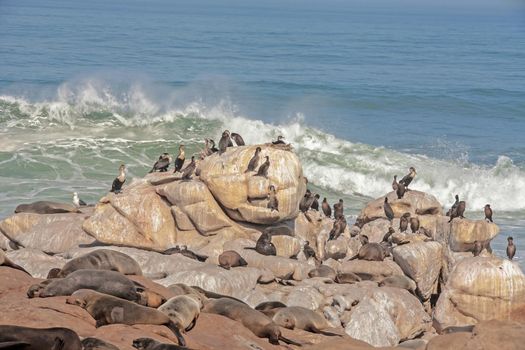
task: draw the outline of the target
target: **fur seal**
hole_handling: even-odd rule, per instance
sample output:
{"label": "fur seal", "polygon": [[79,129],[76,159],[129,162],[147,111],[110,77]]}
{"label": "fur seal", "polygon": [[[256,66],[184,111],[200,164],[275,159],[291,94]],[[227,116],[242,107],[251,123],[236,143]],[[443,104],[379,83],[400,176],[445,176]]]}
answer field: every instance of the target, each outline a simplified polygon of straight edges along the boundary
{"label": "fur seal", "polygon": [[62,203],[47,201],[39,201],[29,204],[21,204],[16,207],[14,213],[24,213],[47,214],[72,213],[80,213],[77,207],[71,204],[66,203]]}
{"label": "fur seal", "polygon": [[118,348],[112,344],[100,339],[92,337],[87,337],[89,338],[84,338],[81,342],[83,350],[119,350],[119,348]]}
{"label": "fur seal", "polygon": [[22,267],[18,265],[13,262],[7,257],[2,249],[0,249],[0,266],[6,266],[12,268],[17,269],[26,273],[31,276],[31,274]]}
{"label": "fur seal", "polygon": [[398,199],[402,199],[406,191],[407,190],[405,185],[403,184],[405,183],[399,182],[396,190],[396,194]]}
{"label": "fur seal", "polygon": [[170,329],[178,339],[179,345],[185,346],[185,341],[180,330],[167,315],[155,309],[135,304],[129,301],[112,296],[103,294],[92,290],[83,289],[75,292],[67,298],[66,303],[79,306],[85,309],[96,321],[96,328],[110,324],[123,324],[130,325],[141,324],[164,325]]}
{"label": "fur seal", "polygon": [[397,175],[394,175],[392,184],[392,188],[394,192],[396,192],[398,188],[398,184],[399,185],[397,181]]}
{"label": "fur seal", "polygon": [[251,249],[256,251],[260,254],[269,256],[267,255],[275,256],[276,254],[276,248],[272,242],[271,241],[271,235],[267,232],[263,232],[256,242],[256,244],[255,248],[250,247],[246,247],[243,249]]}
{"label": "fur seal", "polygon": [[181,171],[182,168],[185,161],[185,146],[181,144],[180,146],[179,144],[179,152],[175,161],[174,168],[174,173]]}
{"label": "fur seal", "polygon": [[514,245],[513,239],[514,238],[510,236],[507,238],[508,244],[506,250],[507,258],[508,256],[509,260],[512,260],[515,255],[516,251],[516,245]]}
{"label": "fur seal", "polygon": [[385,196],[383,208],[384,206],[384,212],[389,221],[393,222],[392,221],[394,218],[394,212],[392,208],[388,202],[388,198],[386,197]]}
{"label": "fur seal", "polygon": [[132,346],[139,350],[189,350],[189,348],[176,345],[172,344],[165,344],[155,340],[151,338],[138,338],[133,340]]}
{"label": "fur seal", "polygon": [[200,314],[203,305],[200,297],[195,294],[187,294],[173,297],[160,306],[158,310],[167,315],[178,328],[186,332],[190,331],[195,325]]}
{"label": "fur seal", "polygon": [[247,266],[247,262],[240,256],[240,254],[235,251],[231,250],[227,250],[229,251],[225,251],[218,257],[219,265],[224,268],[228,270],[232,267],[245,266]]}
{"label": "fur seal", "polygon": [[484,208],[485,220],[490,220],[488,221],[493,222],[493,220],[492,218],[493,212],[489,204],[486,204]]}
{"label": "fur seal", "polygon": [[280,135],[278,136],[276,141],[272,141],[272,144],[277,145],[281,144],[285,144],[284,139],[284,137]]}
{"label": "fur seal", "polygon": [[361,260],[376,261],[383,261],[387,254],[387,253],[382,245],[378,243],[367,243],[360,248],[358,253],[357,258]]}
{"label": "fur seal", "polygon": [[325,318],[316,312],[306,308],[297,306],[292,306],[290,307],[282,308],[277,311],[273,317],[273,321],[280,326],[289,329],[293,329],[297,328],[314,333],[322,334],[328,336],[340,336],[342,335],[324,331],[324,329],[332,327],[328,323]]}
{"label": "fur seal", "polygon": [[219,154],[223,154],[227,149],[228,147],[232,147],[234,145],[233,144],[230,137],[230,132],[227,130],[225,130],[222,134],[222,136],[220,140],[219,141]]}
{"label": "fur seal", "polygon": [[392,287],[397,288],[404,289],[410,292],[415,295],[416,289],[417,287],[415,282],[411,279],[406,276],[402,275],[395,275],[384,278],[378,285],[380,287]]}
{"label": "fur seal", "polygon": [[328,278],[332,280],[335,280],[336,276],[336,272],[334,269],[327,265],[321,265],[309,271],[308,276],[310,278],[319,277]]}
{"label": "fur seal", "polygon": [[319,203],[320,195],[315,193],[313,201],[310,207],[313,210],[318,211],[319,209]]}
{"label": "fur seal", "polygon": [[466,202],[464,201],[459,201],[457,207],[450,213],[450,217],[449,224],[454,218],[461,217],[459,218],[464,218],[463,214],[464,214],[466,207]]}
{"label": "fur seal", "polygon": [[341,273],[343,272],[338,272],[335,279],[335,282],[341,284],[350,284],[360,282],[362,279],[356,274],[352,272],[347,272]]}
{"label": "fur seal", "polygon": [[119,175],[114,179],[110,192],[117,194],[118,194],[122,191],[122,187],[126,180],[126,168],[124,164],[121,164],[119,168]]}
{"label": "fur seal", "polygon": [[410,167],[409,170],[409,174],[405,175],[399,182],[399,184],[403,184],[408,190],[408,187],[415,177],[417,173],[415,168],[414,167]]}
{"label": "fur seal", "polygon": [[331,217],[332,211],[330,206],[328,202],[327,203],[327,198],[325,197],[322,202],[322,209],[325,216],[329,218]]}
{"label": "fur seal", "polygon": [[250,160],[249,162],[246,170],[245,173],[255,171],[256,167],[257,168],[259,161],[261,149],[260,147],[257,147],[253,156]]}
{"label": "fur seal", "polygon": [[419,231],[420,225],[419,218],[417,217],[411,217],[410,220],[410,226],[412,233],[416,233]]}
{"label": "fur seal", "polygon": [[117,251],[106,249],[99,249],[68,261],[60,271],[56,277],[65,277],[69,274],[77,270],[84,269],[89,269],[104,270],[117,271],[125,275],[142,275],[141,269],[137,262],[126,254]]}
{"label": "fur seal", "polygon": [[399,231],[403,233],[404,232],[407,230],[409,223],[410,213],[404,213],[400,218]]}
{"label": "fur seal", "polygon": [[266,178],[267,178],[270,164],[269,156],[265,156],[266,161],[260,166],[256,175],[257,176],[262,176]]}
{"label": "fur seal", "polygon": [[213,299],[207,303],[202,311],[208,313],[218,314],[239,322],[257,336],[261,338],[268,338],[271,344],[278,345],[280,340],[288,344],[299,346],[303,345],[282,336],[279,326],[273,322],[270,318],[259,311],[253,309],[247,305],[228,298]]}
{"label": "fur seal", "polygon": [[339,199],[339,202],[334,204],[333,206],[334,212],[334,217],[336,220],[344,216],[344,214],[343,199]]}
{"label": "fur seal", "polygon": [[87,206],[86,202],[85,202],[81,199],[79,197],[77,192],[74,192],[73,194],[73,198],[72,200],[74,205],[78,208],[82,206]]}
{"label": "fur seal", "polygon": [[190,250],[188,250],[186,245],[177,245],[174,247],[169,248],[162,252],[162,254],[167,255],[180,254],[188,258],[199,261],[203,262],[207,260],[209,256],[198,254]]}
{"label": "fur seal", "polygon": [[149,172],[150,173],[157,172],[166,172],[171,164],[172,158],[169,154],[170,153],[164,153],[160,155],[158,159],[154,164],[152,168]]}
{"label": "fur seal", "polygon": [[244,146],[245,144],[245,142],[241,136],[237,133],[231,133],[231,140],[232,138],[236,145],[237,146]]}
{"label": "fur seal", "polygon": [[79,336],[71,329],[59,327],[49,328],[33,328],[9,325],[0,325],[0,349],[44,350],[83,350]]}
{"label": "fur seal", "polygon": [[268,198],[267,208],[271,210],[279,211],[278,208],[279,204],[275,187],[274,185],[270,185],[269,187]]}

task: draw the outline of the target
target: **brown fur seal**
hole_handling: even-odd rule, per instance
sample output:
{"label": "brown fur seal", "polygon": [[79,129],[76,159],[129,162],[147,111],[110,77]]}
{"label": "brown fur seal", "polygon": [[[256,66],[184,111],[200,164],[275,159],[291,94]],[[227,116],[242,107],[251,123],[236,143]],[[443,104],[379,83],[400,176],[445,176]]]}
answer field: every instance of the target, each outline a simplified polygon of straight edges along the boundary
{"label": "brown fur seal", "polygon": [[99,249],[73,259],[66,263],[59,273],[57,277],[64,277],[77,270],[84,269],[92,269],[116,271],[126,275],[142,275],[141,269],[137,262],[132,258],[125,254],[117,251],[105,249]]}
{"label": "brown fur seal", "polygon": [[78,335],[72,330],[65,328],[58,327],[52,328],[33,328],[8,325],[0,325],[0,349],[47,350],[82,350],[82,346]]}
{"label": "brown fur seal", "polygon": [[253,309],[247,305],[228,298],[213,299],[205,305],[203,312],[218,314],[239,322],[257,336],[261,338],[268,338],[271,344],[278,345],[280,340],[285,342],[285,343],[299,346],[303,345],[282,336],[279,326],[273,322],[270,318],[259,311]]}
{"label": "brown fur seal", "polygon": [[261,147],[257,147],[253,156],[249,162],[246,170],[245,173],[255,171],[258,165],[260,157],[259,155],[261,151]]}
{"label": "brown fur seal", "polygon": [[516,251],[516,247],[513,242],[513,237],[509,237],[507,238],[508,244],[506,251],[507,257],[511,260],[512,260],[514,256]]}
{"label": "brown fur seal", "polygon": [[260,254],[268,256],[275,256],[276,254],[276,249],[275,245],[271,242],[271,237],[269,233],[267,232],[263,232],[256,242],[256,247],[254,248],[250,247],[246,247],[243,249],[250,249],[255,250]]}
{"label": "brown fur seal", "polygon": [[385,197],[383,206],[385,215],[391,223],[394,218],[394,212],[392,208],[388,202],[388,198],[386,197]]}
{"label": "brown fur seal", "polygon": [[408,174],[402,178],[399,182],[399,184],[403,184],[408,190],[408,187],[412,181],[415,177],[417,173],[415,168],[414,167],[410,167],[409,170],[409,174]]}
{"label": "brown fur seal", "polygon": [[126,300],[96,292],[91,290],[84,289],[74,292],[67,300],[67,304],[77,305],[85,309],[96,321],[96,328],[110,324],[123,324],[130,325],[141,324],[164,325],[168,327],[176,336],[180,345],[185,346],[185,341],[180,330],[167,315],[155,309],[139,305]]}
{"label": "brown fur seal", "polygon": [[409,223],[410,213],[404,213],[400,218],[399,231],[403,233],[404,232],[407,230]]}
{"label": "brown fur seal", "polygon": [[25,269],[18,265],[14,263],[7,257],[2,249],[0,249],[0,266],[6,266],[12,268],[17,269],[26,273],[31,276],[31,274],[25,270]]}
{"label": "brown fur seal", "polygon": [[415,295],[415,292],[417,287],[415,282],[411,279],[403,275],[394,275],[385,278],[377,285],[380,287],[391,287],[403,289],[407,290],[413,294]]}
{"label": "brown fur seal", "polygon": [[120,349],[112,344],[100,339],[92,337],[87,337],[89,338],[84,338],[81,342],[83,350],[118,350]]}
{"label": "brown fur seal", "polygon": [[200,311],[203,305],[200,297],[194,294],[187,294],[174,297],[170,299],[159,307],[158,310],[167,315],[177,327],[177,328],[187,332],[191,330],[195,325],[200,314]]}
{"label": "brown fur seal", "polygon": [[449,224],[454,218],[461,217],[459,218],[464,218],[464,215],[463,217],[466,207],[466,203],[465,201],[461,201],[457,204],[459,205],[450,213],[450,217]]}
{"label": "brown fur seal", "polygon": [[325,318],[316,312],[303,307],[293,306],[279,309],[272,318],[275,323],[280,326],[289,329],[300,329],[314,333],[322,334],[328,336],[340,336],[342,335],[324,331],[323,330],[332,326],[328,324]]}
{"label": "brown fur seal", "polygon": [[256,175],[257,176],[262,176],[266,178],[268,177],[268,172],[270,165],[270,163],[269,156],[265,156],[266,161],[260,166]]}
{"label": "brown fur seal", "polygon": [[327,198],[325,197],[322,202],[321,207],[322,205],[322,210],[326,217],[330,218],[332,213],[331,207],[330,206],[328,202],[327,203]]}
{"label": "brown fur seal", "polygon": [[167,344],[161,343],[151,338],[138,338],[133,340],[132,346],[139,350],[189,350],[189,348],[176,345],[172,344]]}
{"label": "brown fur seal", "polygon": [[235,251],[231,250],[223,252],[218,258],[219,263],[219,267],[220,266],[228,270],[232,267],[245,266],[247,266],[247,262],[240,256],[240,254]]}
{"label": "brown fur seal", "polygon": [[336,271],[334,269],[327,265],[321,265],[317,267],[311,270],[310,270],[308,274],[309,278],[318,277],[328,278],[332,280],[335,280],[336,275]]}
{"label": "brown fur seal", "polygon": [[81,212],[78,208],[71,204],[54,202],[48,201],[39,201],[29,204],[24,204],[18,205],[15,209],[14,213],[25,213],[48,214],[71,213],[79,213]]}
{"label": "brown fur seal", "polygon": [[278,208],[279,204],[275,187],[274,185],[270,185],[269,187],[268,198],[267,208],[271,210],[279,211]]}
{"label": "brown fur seal", "polygon": [[488,221],[493,222],[492,215],[493,217],[493,212],[490,206],[490,204],[486,204],[484,208],[485,220],[490,220]]}
{"label": "brown fur seal", "polygon": [[144,286],[129,279],[120,273],[115,271],[97,270],[78,270],[63,278],[50,279],[31,286],[27,292],[28,298],[41,297],[68,296],[81,289],[89,289],[138,303],[142,305],[153,307],[158,307],[165,301],[162,296],[151,291],[147,291]]}
{"label": "brown fur seal", "polygon": [[362,279],[356,274],[352,272],[338,272],[334,281],[340,284],[350,284],[360,282]]}
{"label": "brown fur seal", "polygon": [[378,243],[367,243],[360,248],[358,253],[357,258],[361,260],[376,261],[383,261],[387,254],[383,246]]}
{"label": "brown fur seal", "polygon": [[419,218],[415,217],[411,217],[410,220],[410,225],[412,233],[417,233],[419,231],[420,225]]}

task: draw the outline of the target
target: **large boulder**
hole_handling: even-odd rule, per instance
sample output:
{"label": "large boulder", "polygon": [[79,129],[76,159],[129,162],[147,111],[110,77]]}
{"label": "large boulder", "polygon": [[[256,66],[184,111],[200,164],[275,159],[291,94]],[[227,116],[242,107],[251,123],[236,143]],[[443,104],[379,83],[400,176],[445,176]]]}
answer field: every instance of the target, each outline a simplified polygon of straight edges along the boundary
{"label": "large boulder", "polygon": [[370,280],[378,282],[382,281],[384,278],[396,275],[403,275],[403,271],[401,269],[396,263],[389,259],[382,261],[353,260],[343,262],[339,269],[340,272],[345,273],[351,272],[359,276],[363,280]]}
{"label": "large boulder", "polygon": [[432,294],[436,292],[439,277],[442,265],[443,253],[443,246],[438,242],[432,241],[430,242],[424,242],[412,243],[396,246],[393,250],[394,261],[400,266],[404,273],[415,281],[417,285],[417,290],[420,297],[424,300],[428,300]]}
{"label": "large boulder", "polygon": [[345,327],[345,332],[353,338],[364,341],[376,347],[383,346],[395,346],[400,342],[405,340],[412,339],[426,331],[431,330],[431,318],[425,311],[418,299],[405,290],[397,288],[384,287],[380,288],[369,288],[367,292],[359,301],[356,306],[351,309],[349,321]]}
{"label": "large boulder", "polygon": [[85,233],[82,228],[86,215],[89,215],[92,210],[87,208],[85,213],[38,214],[32,213],[21,213],[15,214],[5,219],[0,222],[0,231],[11,241],[26,248],[34,248],[52,254],[63,252],[83,244],[89,244],[94,242],[94,238]]}
{"label": "large boulder", "polygon": [[457,252],[468,251],[472,250],[475,241],[485,244],[489,242],[499,233],[499,229],[496,224],[482,220],[454,219],[451,224],[451,228],[449,240],[449,244],[452,250]]}
{"label": "large boulder", "polygon": [[[442,205],[433,195],[419,191],[411,190],[406,192],[402,199],[398,199],[395,192],[391,192],[386,195],[396,217],[399,217],[408,212],[412,215],[443,215]],[[366,223],[381,218],[386,218],[383,207],[385,195],[368,203],[362,210],[358,218],[359,222]]]}
{"label": "large boulder", "polygon": [[[283,148],[270,145],[254,145],[229,148],[222,156],[217,153],[207,157],[199,163],[200,173],[200,178],[207,186],[213,195],[231,218],[237,221],[242,221],[259,224],[269,224],[293,218],[297,215],[299,203],[303,197],[306,190],[306,183],[300,162],[295,153]],[[264,157],[269,156],[270,162],[268,178],[257,176],[255,172],[245,173],[247,166],[257,147],[262,147],[259,165],[265,161]],[[268,190],[270,185],[275,186],[279,205],[278,211],[267,209],[267,202]]]}
{"label": "large boulder", "polygon": [[525,310],[525,276],[518,265],[508,260],[495,257],[486,257],[479,256],[464,259],[458,262],[450,274],[444,290],[440,295],[435,310],[435,323],[438,329],[443,329],[450,326],[457,326],[472,325],[484,320],[496,319],[501,320],[508,320],[520,316],[515,310]]}
{"label": "large boulder", "polygon": [[24,249],[15,250],[6,252],[7,257],[15,263],[23,268],[36,278],[46,278],[49,271],[53,268],[62,268],[67,261],[63,258],[57,255],[52,256],[44,253],[36,249]]}
{"label": "large boulder", "polygon": [[[379,243],[383,241],[384,236],[388,233],[389,229],[392,225],[389,220],[382,218],[366,223],[361,229],[359,234],[367,236],[370,243]],[[398,223],[395,227],[397,228],[399,226]]]}

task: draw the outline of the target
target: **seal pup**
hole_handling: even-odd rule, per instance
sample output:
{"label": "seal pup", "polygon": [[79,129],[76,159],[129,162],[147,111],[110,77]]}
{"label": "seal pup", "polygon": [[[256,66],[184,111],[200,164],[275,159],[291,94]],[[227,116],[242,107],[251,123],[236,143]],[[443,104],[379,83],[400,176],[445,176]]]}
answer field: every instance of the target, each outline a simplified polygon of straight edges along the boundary
{"label": "seal pup", "polygon": [[275,245],[271,242],[271,236],[268,232],[263,232],[256,242],[256,244],[255,248],[251,247],[246,247],[243,249],[249,249],[257,251],[260,254],[268,256],[276,256],[276,249]]}
{"label": "seal pup", "polygon": [[226,150],[228,147],[232,147],[234,145],[233,144],[230,137],[230,132],[227,130],[225,130],[222,134],[222,136],[220,140],[219,141],[219,154],[223,154]]}
{"label": "seal pup", "polygon": [[257,168],[259,161],[260,156],[259,155],[261,151],[261,147],[257,147],[253,156],[249,162],[246,170],[245,173],[253,171]]}
{"label": "seal pup", "polygon": [[384,212],[389,221],[392,222],[394,218],[394,212],[392,208],[388,202],[388,198],[386,197],[385,196],[384,202],[383,209],[384,207]]}
{"label": "seal pup", "polygon": [[411,217],[410,220],[410,226],[412,233],[417,233],[419,230],[420,226],[420,222],[418,217]]}
{"label": "seal pup", "polygon": [[343,199],[339,199],[339,202],[334,204],[333,206],[334,212],[334,218],[337,219],[344,216],[343,210],[344,211],[343,203]]}
{"label": "seal pup", "polygon": [[231,133],[231,140],[232,138],[236,145],[237,146],[244,146],[245,144],[245,142],[241,136],[237,133]]}
{"label": "seal pup", "polygon": [[180,254],[188,258],[199,261],[203,262],[207,260],[208,256],[204,255],[198,254],[190,250],[188,250],[186,245],[177,245],[174,247],[169,248],[162,252],[160,253],[165,255]]}
{"label": "seal pup", "polygon": [[189,294],[172,297],[157,309],[169,317],[176,326],[184,332],[188,332],[195,326],[203,305],[202,300],[197,294]]}
{"label": "seal pup", "polygon": [[189,348],[176,345],[172,344],[168,344],[162,343],[151,338],[138,338],[133,340],[132,346],[139,350],[189,350]]}
{"label": "seal pup", "polygon": [[516,247],[513,242],[513,237],[509,236],[507,239],[508,243],[506,250],[507,257],[510,259],[508,260],[512,260],[515,255],[516,249]]}
{"label": "seal pup", "polygon": [[257,176],[262,176],[266,178],[268,177],[268,172],[270,164],[269,156],[265,156],[266,161],[260,166],[256,175]]}
{"label": "seal pup", "polygon": [[411,214],[407,212],[400,217],[399,230],[399,231],[403,233],[404,232],[407,230],[409,223],[410,215]]}
{"label": "seal pup", "polygon": [[396,191],[397,197],[398,199],[402,199],[406,191],[407,190],[405,185],[403,184],[405,183],[399,182]]}
{"label": "seal pup", "polygon": [[272,141],[272,144],[277,145],[281,144],[285,144],[284,139],[284,137],[280,135],[278,136],[276,141]]}
{"label": "seal pup", "polygon": [[319,211],[319,201],[320,195],[315,193],[313,201],[310,207],[312,210]]}
{"label": "seal pup", "polygon": [[324,198],[321,205],[324,215],[329,218],[331,217],[332,211],[330,206],[328,202],[326,197],[324,197]]}
{"label": "seal pup", "polygon": [[356,257],[360,260],[375,261],[383,261],[387,254],[387,253],[382,245],[378,243],[367,243],[361,247]]}
{"label": "seal pup", "polygon": [[0,325],[0,349],[41,350],[82,350],[81,341],[77,333],[70,329],[61,327],[45,328],[34,328],[10,325]]}
{"label": "seal pup", "polygon": [[203,312],[221,315],[229,318],[242,324],[258,337],[263,338],[268,338],[271,344],[278,345],[280,340],[286,343],[298,346],[302,346],[302,344],[286,338],[282,334],[277,324],[261,312],[253,309],[247,305],[229,298],[222,298],[211,300],[207,303],[202,311]]}
{"label": "seal pup", "polygon": [[277,196],[276,190],[274,185],[270,185],[269,187],[268,198],[267,208],[271,210],[271,211],[275,210],[276,211],[280,211],[278,210],[279,202]]}
{"label": "seal pup", "polygon": [[489,204],[486,204],[484,208],[485,220],[490,220],[488,221],[493,222],[493,220],[492,218],[493,212]]}
{"label": "seal pup", "polygon": [[461,217],[459,218],[464,218],[464,216],[463,215],[466,208],[466,202],[464,201],[460,201],[459,200],[458,205],[453,211],[451,211],[450,215],[449,224],[454,218]]}
{"label": "seal pup", "polygon": [[14,263],[7,257],[2,249],[0,249],[0,266],[5,266],[19,270],[24,272],[31,276],[31,274],[22,267]]}
{"label": "seal pup", "polygon": [[110,192],[117,194],[121,193],[122,187],[126,180],[126,168],[124,164],[121,164],[119,168],[119,174],[114,180],[112,184],[112,188],[111,188]]}
{"label": "seal pup", "polygon": [[87,206],[86,202],[85,202],[81,199],[79,197],[77,192],[74,192],[73,195],[73,203],[77,208],[83,206]]}
{"label": "seal pup", "polygon": [[83,350],[119,350],[119,348],[118,348],[112,344],[100,339],[92,337],[87,337],[89,338],[84,338],[81,342]]}
{"label": "seal pup", "polygon": [[117,271],[125,275],[142,275],[141,268],[135,260],[126,254],[117,251],[106,249],[99,249],[70,260],[65,264],[57,275],[57,277],[65,277],[75,271],[83,269],[93,269],[102,270]]}
{"label": "seal pup", "polygon": [[243,266],[247,266],[248,265],[246,261],[240,255],[240,254],[235,251],[231,250],[227,250],[229,251],[225,251],[219,255],[218,259],[219,263],[219,267],[220,266],[228,270],[233,267]]}
{"label": "seal pup", "polygon": [[397,175],[394,175],[392,184],[392,188],[394,192],[396,192],[398,188],[399,185],[397,181]]}
{"label": "seal pup", "polygon": [[324,329],[332,327],[328,323],[325,318],[316,312],[306,308],[298,306],[292,306],[279,309],[272,318],[275,323],[283,328],[292,329],[301,329],[309,332],[321,334],[328,336],[340,336],[342,335],[324,331]]}
{"label": "seal pup", "polygon": [[399,182],[399,184],[403,184],[408,191],[408,187],[415,177],[417,173],[415,168],[414,167],[410,167],[409,170],[409,174],[405,175]]}
{"label": "seal pup", "polygon": [[331,267],[327,265],[321,265],[313,269],[308,272],[308,277],[310,278],[319,277],[328,278],[332,280],[332,281],[335,280],[336,276],[336,271]]}
{"label": "seal pup", "polygon": [[155,309],[135,304],[129,301],[112,296],[103,294],[92,290],[82,289],[75,292],[67,298],[66,303],[79,306],[86,310],[96,321],[96,328],[111,324],[123,324],[130,325],[141,324],[164,325],[168,327],[174,334],[177,338],[179,345],[185,346],[186,344],[180,330],[174,322],[165,314]]}
{"label": "seal pup", "polygon": [[184,180],[190,180],[194,171],[195,171],[196,167],[195,157],[193,156],[192,155],[190,164],[187,165],[182,171],[181,179]]}
{"label": "seal pup", "polygon": [[169,153],[164,153],[160,155],[158,159],[154,164],[152,168],[149,172],[149,173],[158,172],[156,171],[162,172],[166,172],[168,169],[171,163],[172,159]]}

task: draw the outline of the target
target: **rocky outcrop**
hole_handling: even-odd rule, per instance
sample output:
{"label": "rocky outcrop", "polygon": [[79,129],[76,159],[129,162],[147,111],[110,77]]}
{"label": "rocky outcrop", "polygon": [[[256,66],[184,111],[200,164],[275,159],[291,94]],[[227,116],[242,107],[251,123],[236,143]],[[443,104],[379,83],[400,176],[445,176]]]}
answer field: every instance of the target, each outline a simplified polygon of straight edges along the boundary
{"label": "rocky outcrop", "polygon": [[396,263],[388,259],[383,260],[385,261],[376,261],[356,260],[346,261],[341,264],[339,271],[343,273],[351,272],[359,276],[363,280],[370,280],[379,282],[383,280],[384,278],[395,275],[403,275],[403,271],[401,269]]}
{"label": "rocky outcrop", "polygon": [[[299,203],[303,197],[306,190],[306,183],[298,157],[294,153],[283,148],[269,145],[255,145],[230,148],[221,155],[217,153],[205,158],[200,164],[200,178],[207,186],[213,195],[231,218],[237,221],[242,221],[259,224],[270,224],[289,219],[293,219],[297,215]],[[267,178],[260,176],[255,176],[256,172],[245,172],[248,164],[254,154],[257,147],[261,147],[260,160],[259,164],[263,163],[268,155],[270,162]],[[267,209],[269,185],[275,186],[279,204],[278,211]]]}
{"label": "rocky outcrop", "polygon": [[57,255],[53,256],[48,255],[37,249],[21,249],[17,250],[5,252],[8,258],[28,271],[34,278],[46,278],[49,271],[53,268],[62,268],[67,261],[63,258]]}
{"label": "rocky outcrop", "polygon": [[452,250],[456,252],[471,251],[473,248],[475,241],[477,241],[484,245],[488,243],[499,233],[499,229],[497,225],[483,220],[455,219],[451,222],[451,228],[449,240],[449,245]]}
{"label": "rocky outcrop", "polygon": [[481,321],[493,319],[508,320],[513,317],[513,310],[524,309],[525,301],[525,276],[518,266],[510,261],[495,257],[485,257],[479,256],[464,259],[458,262],[449,277],[446,285],[437,302],[434,316],[437,328],[442,329],[451,326],[473,325]]}
{"label": "rocky outcrop", "polygon": [[82,223],[92,210],[87,207],[84,213],[39,214],[31,213],[19,213],[9,217],[0,222],[0,232],[17,245],[27,248],[34,248],[49,253],[61,253],[82,244],[89,244],[93,242],[94,238],[86,234],[82,228]]}

